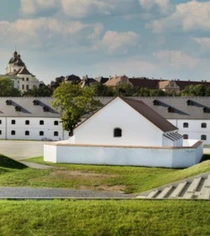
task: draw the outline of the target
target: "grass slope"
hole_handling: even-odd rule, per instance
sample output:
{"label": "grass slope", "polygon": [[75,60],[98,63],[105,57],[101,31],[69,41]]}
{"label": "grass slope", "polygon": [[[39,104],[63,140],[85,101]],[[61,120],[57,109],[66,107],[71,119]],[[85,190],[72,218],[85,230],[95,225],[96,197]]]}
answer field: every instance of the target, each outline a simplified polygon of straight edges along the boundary
{"label": "grass slope", "polygon": [[8,168],[17,169],[21,169],[28,168],[23,164],[21,163],[9,158],[5,156],[0,154],[0,167],[3,168]]}
{"label": "grass slope", "polygon": [[[19,170],[7,169],[8,171],[0,173],[0,186],[19,186],[42,187],[52,187],[69,188],[114,191],[121,191],[127,193],[138,193],[185,178],[210,171],[210,161],[208,160],[197,165],[184,169],[155,168],[141,167],[117,166],[82,165],[56,164],[49,163],[47,164],[52,165],[56,168],[50,169],[40,170],[28,168]],[[37,163],[44,163],[41,157],[30,160]]]}
{"label": "grass slope", "polygon": [[204,236],[210,235],[210,201],[143,201],[139,200],[125,201],[72,201],[68,200],[64,201],[55,200],[53,201],[0,201],[0,236],[17,235],[34,235],[39,236],[43,235],[82,236],[90,235],[105,236],[125,235],[152,236],[163,236],[168,235],[173,236],[188,236]]}

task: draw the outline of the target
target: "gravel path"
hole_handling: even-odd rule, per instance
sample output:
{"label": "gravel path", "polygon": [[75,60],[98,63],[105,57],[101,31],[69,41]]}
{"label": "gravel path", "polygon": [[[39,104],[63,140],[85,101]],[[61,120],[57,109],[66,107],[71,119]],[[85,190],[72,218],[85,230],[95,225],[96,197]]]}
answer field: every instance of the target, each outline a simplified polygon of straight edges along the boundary
{"label": "gravel path", "polygon": [[24,188],[16,187],[2,187],[4,188],[0,188],[0,199],[69,199],[73,198],[80,199],[132,199],[136,198],[136,195],[132,194],[126,194],[114,192],[99,191],[83,190],[68,189],[58,188],[60,189],[54,188],[34,188],[22,187]]}
{"label": "gravel path", "polygon": [[30,162],[22,161],[18,161],[21,163],[31,168],[38,169],[49,169],[54,168],[56,167],[46,165],[40,164]]}

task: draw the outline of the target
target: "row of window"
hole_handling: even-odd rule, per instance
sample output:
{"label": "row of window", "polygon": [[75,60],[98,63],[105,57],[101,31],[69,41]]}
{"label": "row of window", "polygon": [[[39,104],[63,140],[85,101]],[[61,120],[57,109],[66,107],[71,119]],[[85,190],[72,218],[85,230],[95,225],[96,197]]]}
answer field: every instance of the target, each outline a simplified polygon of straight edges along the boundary
{"label": "row of window", "polygon": [[[30,120],[25,120],[25,125],[30,125]],[[39,123],[40,125],[44,125],[44,120],[40,120]],[[16,120],[11,120],[11,124],[14,124],[12,125],[16,124]],[[57,125],[55,126],[59,125],[59,121],[54,121],[54,125]],[[0,124],[2,124],[2,122],[0,119]]]}
{"label": "row of window", "polygon": [[[205,140],[203,141],[207,140],[207,136],[205,135],[201,135],[201,140]],[[184,134],[183,137],[183,139],[188,139],[189,138],[188,134]]]}
{"label": "row of window", "polygon": [[[189,126],[189,123],[185,122],[184,124],[183,122],[183,127],[186,128],[190,127]],[[207,128],[207,123],[201,123],[201,128]]]}
{"label": "row of window", "polygon": [[[25,136],[29,136],[30,135],[30,131],[25,131]],[[11,133],[11,135],[16,135],[16,131],[14,130],[12,130]],[[40,131],[39,134],[39,136],[44,136],[44,132],[42,131]],[[59,132],[55,131],[54,134],[54,136],[59,136]],[[0,134],[1,136],[2,132],[0,129]]]}

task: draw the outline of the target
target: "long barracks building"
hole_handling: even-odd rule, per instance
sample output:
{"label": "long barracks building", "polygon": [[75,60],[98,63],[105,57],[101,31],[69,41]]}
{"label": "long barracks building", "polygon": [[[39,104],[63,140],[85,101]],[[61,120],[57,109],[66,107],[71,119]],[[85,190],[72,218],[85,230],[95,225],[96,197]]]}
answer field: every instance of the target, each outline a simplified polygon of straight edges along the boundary
{"label": "long barracks building", "polygon": [[[62,125],[60,122],[60,114],[51,106],[52,98],[26,97],[0,97],[0,139],[14,139],[37,140],[62,140],[67,139],[71,134],[68,132],[63,130]],[[141,100],[165,118],[179,129],[179,133],[182,134],[184,139],[198,139],[202,140],[204,144],[210,144],[210,97],[135,97],[135,99]],[[99,97],[98,99],[104,104],[108,103],[113,97]],[[126,113],[125,118],[126,120]]]}

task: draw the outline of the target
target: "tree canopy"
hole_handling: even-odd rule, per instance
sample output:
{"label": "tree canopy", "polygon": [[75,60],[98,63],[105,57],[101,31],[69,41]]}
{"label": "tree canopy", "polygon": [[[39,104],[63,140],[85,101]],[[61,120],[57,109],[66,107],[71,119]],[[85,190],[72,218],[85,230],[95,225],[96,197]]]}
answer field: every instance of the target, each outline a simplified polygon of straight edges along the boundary
{"label": "tree canopy", "polygon": [[55,90],[53,94],[54,101],[53,99],[52,105],[56,110],[60,111],[61,115],[61,121],[64,129],[68,131],[73,132],[73,130],[76,126],[81,120],[81,119],[84,114],[93,112],[101,106],[100,102],[94,98],[95,93],[94,92],[90,87],[83,88],[79,85],[64,83],[65,82],[61,83],[59,87],[55,89]]}
{"label": "tree canopy", "polygon": [[17,97],[21,96],[21,92],[16,88],[14,88],[14,85],[12,80],[10,79],[5,77],[1,77],[0,80],[0,97],[11,97],[9,96]]}

